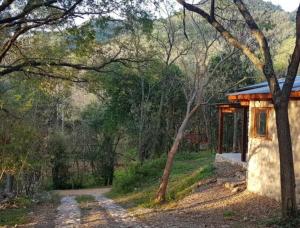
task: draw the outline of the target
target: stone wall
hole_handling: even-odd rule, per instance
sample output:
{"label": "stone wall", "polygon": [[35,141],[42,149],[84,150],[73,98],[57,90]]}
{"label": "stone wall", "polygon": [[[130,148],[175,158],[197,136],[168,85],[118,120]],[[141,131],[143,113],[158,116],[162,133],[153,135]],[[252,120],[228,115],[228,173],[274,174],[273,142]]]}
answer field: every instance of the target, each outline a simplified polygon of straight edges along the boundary
{"label": "stone wall", "polygon": [[[271,103],[266,101],[251,101],[249,108],[249,129],[248,156],[247,158],[248,162],[247,185],[248,190],[256,193],[280,200],[280,182],[279,159],[277,136],[275,118],[275,112]],[[293,148],[294,163],[296,179],[297,202],[300,204],[300,101],[290,101],[289,110]],[[254,138],[251,134],[251,129],[253,122],[253,113],[252,109],[256,107],[270,107],[270,114],[268,122],[269,139]]]}

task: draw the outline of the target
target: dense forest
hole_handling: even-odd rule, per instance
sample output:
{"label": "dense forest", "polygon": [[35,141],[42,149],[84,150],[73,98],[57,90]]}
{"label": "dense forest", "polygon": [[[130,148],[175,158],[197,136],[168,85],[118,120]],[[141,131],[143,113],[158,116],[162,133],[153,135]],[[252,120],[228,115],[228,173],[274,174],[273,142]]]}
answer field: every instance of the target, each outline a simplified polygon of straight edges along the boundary
{"label": "dense forest", "polygon": [[[157,180],[161,176],[168,152],[174,147],[174,140],[179,139],[177,147],[179,157],[216,151],[218,104],[227,102],[225,95],[247,85],[264,80],[262,73],[238,49],[231,46],[217,32],[194,13],[174,7],[175,1],[119,1],[62,1],[54,8],[49,1],[3,1],[0,5],[0,23],[1,41],[0,62],[0,197],[30,196],[53,189],[77,189],[112,185],[116,192],[130,192],[140,187],[147,178]],[[260,0],[244,0],[253,16],[269,42],[276,72],[279,77],[284,77],[295,42],[295,24],[296,12],[289,13],[271,3]],[[217,3],[225,26],[236,36],[254,50],[257,46],[232,1],[222,0]],[[239,138],[232,133],[235,126],[227,124],[224,149],[228,151],[239,150]],[[153,163],[159,167],[157,172],[146,168]],[[238,114],[227,118],[225,123],[239,118]],[[81,2],[85,3],[74,11],[72,7]],[[206,1],[201,1],[204,9],[210,9]]]}

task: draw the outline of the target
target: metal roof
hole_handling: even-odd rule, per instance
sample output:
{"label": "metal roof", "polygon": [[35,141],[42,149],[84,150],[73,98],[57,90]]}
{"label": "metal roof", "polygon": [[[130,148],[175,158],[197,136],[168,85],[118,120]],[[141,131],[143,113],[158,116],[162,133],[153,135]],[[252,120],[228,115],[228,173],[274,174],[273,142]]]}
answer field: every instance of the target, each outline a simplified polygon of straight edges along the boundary
{"label": "metal roof", "polygon": [[[250,94],[269,94],[270,92],[267,81],[260,83],[245,87],[238,89],[237,92],[227,94],[227,96],[232,96]],[[300,91],[300,76],[297,76],[294,83],[292,91]],[[282,78],[278,80],[280,87],[282,88],[285,78]]]}

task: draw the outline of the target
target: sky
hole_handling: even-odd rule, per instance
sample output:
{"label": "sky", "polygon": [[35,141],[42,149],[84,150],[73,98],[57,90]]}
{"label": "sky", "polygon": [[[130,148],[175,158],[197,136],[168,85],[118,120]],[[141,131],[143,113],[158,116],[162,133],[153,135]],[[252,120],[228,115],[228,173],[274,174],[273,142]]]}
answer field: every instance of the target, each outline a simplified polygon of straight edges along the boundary
{"label": "sky", "polygon": [[280,5],[282,8],[283,9],[286,11],[292,12],[292,11],[296,10],[299,5],[300,1],[300,0],[268,0],[266,1],[271,1],[272,3],[276,5]]}

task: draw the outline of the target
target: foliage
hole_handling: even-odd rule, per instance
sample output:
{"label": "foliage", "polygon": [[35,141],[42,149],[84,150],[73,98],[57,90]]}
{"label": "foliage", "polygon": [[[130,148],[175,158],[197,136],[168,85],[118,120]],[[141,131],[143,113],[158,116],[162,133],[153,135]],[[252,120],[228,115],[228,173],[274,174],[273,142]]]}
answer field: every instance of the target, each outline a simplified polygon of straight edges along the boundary
{"label": "foliage", "polygon": [[0,225],[8,225],[13,226],[18,224],[18,225],[26,223],[28,220],[27,215],[29,211],[27,208],[12,208],[10,209],[1,210],[0,213]]}
{"label": "foliage", "polygon": [[50,151],[52,155],[52,162],[53,166],[52,170],[53,180],[53,185],[54,189],[62,189],[69,188],[68,184],[70,176],[68,170],[69,166],[67,157],[66,145],[64,139],[64,135],[62,134],[56,134],[51,137],[49,141],[49,145],[51,149]]}
{"label": "foliage", "polygon": [[134,163],[130,165],[129,165],[123,169],[119,170],[116,171],[115,176],[113,187],[113,192],[122,193],[128,193],[134,191],[135,191],[140,188],[145,184],[145,180],[147,180],[147,183],[151,183],[155,181],[160,177],[166,161],[165,157],[157,159],[146,161],[142,166],[140,163]]}
{"label": "foliage", "polygon": [[[150,207],[154,206],[154,198],[155,190],[159,182],[159,177],[161,176],[166,158],[162,157],[163,158],[148,161],[141,165],[132,164],[129,168],[124,168],[116,171],[116,175],[112,190],[108,195],[113,198],[119,203],[134,207],[139,206]],[[201,151],[199,152],[180,152],[175,159],[170,181],[167,199],[171,202],[182,198],[190,193],[194,188],[194,184],[203,179],[211,177],[214,173],[213,163],[214,157],[214,153],[207,151]]]}

